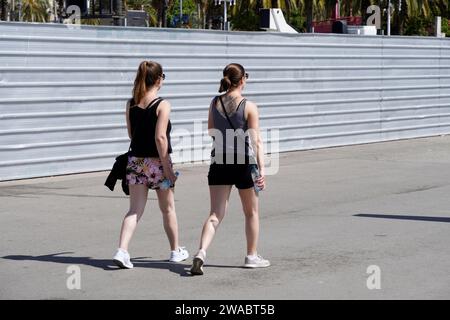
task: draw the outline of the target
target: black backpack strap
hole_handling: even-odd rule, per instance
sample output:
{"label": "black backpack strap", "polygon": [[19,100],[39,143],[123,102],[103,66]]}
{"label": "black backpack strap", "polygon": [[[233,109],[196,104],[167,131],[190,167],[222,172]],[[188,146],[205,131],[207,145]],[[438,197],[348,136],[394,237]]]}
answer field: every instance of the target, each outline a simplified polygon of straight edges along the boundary
{"label": "black backpack strap", "polygon": [[237,130],[236,129],[232,123],[225,108],[224,104],[221,98],[221,96],[218,97],[222,107],[224,113],[229,123],[233,130]]}

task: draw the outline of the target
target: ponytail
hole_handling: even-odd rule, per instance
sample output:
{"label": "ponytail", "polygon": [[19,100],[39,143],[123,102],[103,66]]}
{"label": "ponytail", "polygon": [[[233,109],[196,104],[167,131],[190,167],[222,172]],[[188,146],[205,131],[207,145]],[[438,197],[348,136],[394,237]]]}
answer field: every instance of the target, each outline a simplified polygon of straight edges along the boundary
{"label": "ponytail", "polygon": [[224,76],[221,80],[220,84],[219,93],[225,91],[227,91],[230,87],[231,89],[232,84],[228,76]]}
{"label": "ponytail", "polygon": [[162,67],[159,63],[151,61],[143,61],[139,65],[135,80],[134,85],[132,92],[134,103],[138,104],[142,99],[145,96],[146,92],[156,84],[159,78],[163,75]]}

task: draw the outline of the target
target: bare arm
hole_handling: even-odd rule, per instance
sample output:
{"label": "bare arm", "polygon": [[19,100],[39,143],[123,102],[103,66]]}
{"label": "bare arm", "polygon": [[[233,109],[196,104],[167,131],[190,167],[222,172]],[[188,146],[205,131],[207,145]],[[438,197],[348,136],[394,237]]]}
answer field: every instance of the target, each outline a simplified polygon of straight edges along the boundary
{"label": "bare arm", "polygon": [[212,135],[211,129],[214,129],[214,125],[212,111],[213,106],[214,102],[215,101],[213,101],[210,106],[208,116],[208,131],[209,135],[213,136]]}
{"label": "bare arm", "polygon": [[131,126],[129,116],[130,104],[130,100],[128,100],[126,107],[126,122],[128,135],[131,140],[132,137],[131,130]]}
{"label": "bare arm", "polygon": [[264,174],[265,176],[264,159],[264,155],[263,142],[261,138],[259,124],[259,115],[257,106],[254,102],[247,101],[245,112],[245,117],[247,118],[249,131],[248,130],[252,145],[254,148],[255,153],[257,162],[261,176],[257,183],[263,188],[265,187]]}
{"label": "bare arm", "polygon": [[156,124],[155,139],[156,144],[160,158],[163,167],[164,175],[167,178],[172,182],[175,182],[177,178],[174,173],[172,168],[170,164],[170,160],[168,150],[168,142],[166,134],[167,129],[168,125],[171,107],[167,101],[162,101],[158,107],[157,112],[158,119]]}

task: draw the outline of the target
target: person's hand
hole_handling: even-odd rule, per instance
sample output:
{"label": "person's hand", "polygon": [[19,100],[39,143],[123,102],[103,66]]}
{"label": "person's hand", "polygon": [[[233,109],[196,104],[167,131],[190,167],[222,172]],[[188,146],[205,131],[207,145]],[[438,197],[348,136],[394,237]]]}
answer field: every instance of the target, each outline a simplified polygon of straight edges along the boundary
{"label": "person's hand", "polygon": [[262,190],[264,190],[266,186],[265,183],[265,176],[262,174],[259,175],[261,176],[257,179],[256,180],[256,185]]}
{"label": "person's hand", "polygon": [[173,172],[173,168],[169,167],[168,168],[164,168],[164,177],[170,180],[171,184],[174,184],[176,181],[178,177],[176,176],[174,170]]}

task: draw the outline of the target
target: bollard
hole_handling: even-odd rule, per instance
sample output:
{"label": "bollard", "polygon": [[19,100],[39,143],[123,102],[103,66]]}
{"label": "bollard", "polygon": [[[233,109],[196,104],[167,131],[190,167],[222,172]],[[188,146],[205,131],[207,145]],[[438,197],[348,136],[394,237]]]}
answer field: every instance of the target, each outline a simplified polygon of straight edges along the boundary
{"label": "bollard", "polygon": [[441,25],[442,21],[440,16],[436,16],[435,19],[435,36],[438,37],[442,37],[441,27],[442,27]]}

